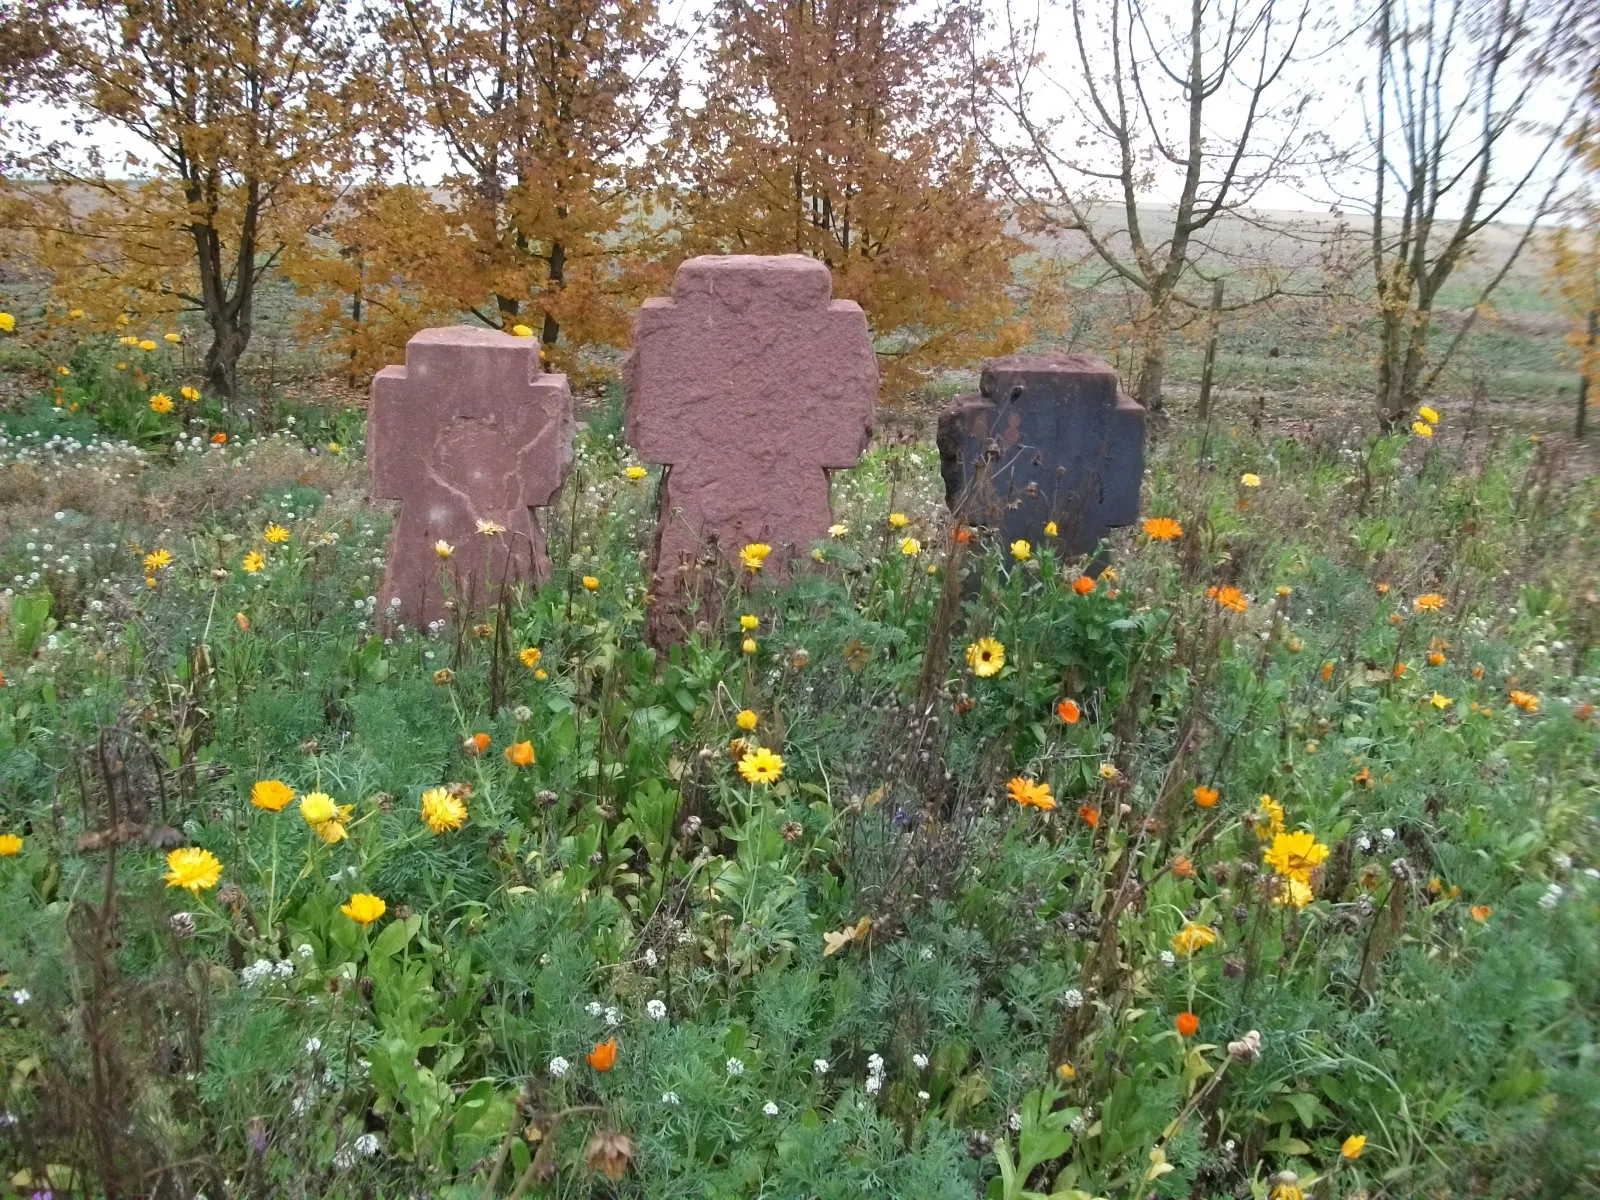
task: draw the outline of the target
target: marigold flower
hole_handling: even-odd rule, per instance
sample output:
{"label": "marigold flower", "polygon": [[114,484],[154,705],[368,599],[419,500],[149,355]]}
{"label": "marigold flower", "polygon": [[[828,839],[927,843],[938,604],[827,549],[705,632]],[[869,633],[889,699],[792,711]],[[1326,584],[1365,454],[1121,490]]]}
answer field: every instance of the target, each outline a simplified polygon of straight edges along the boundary
{"label": "marigold flower", "polygon": [[376,895],[365,893],[355,893],[340,908],[341,913],[364,927],[381,918],[387,910],[386,902]]}
{"label": "marigold flower", "polygon": [[1210,808],[1216,805],[1220,796],[1218,790],[1203,785],[1196,785],[1193,794],[1197,806],[1204,808]]}
{"label": "marigold flower", "polygon": [[534,670],[534,678],[541,681],[548,679],[548,672],[542,668]]}
{"label": "marigold flower", "polygon": [[582,577],[581,583],[584,588],[589,591],[596,591],[600,586],[600,581],[598,577],[587,575]]}
{"label": "marigold flower", "polygon": [[1323,664],[1320,673],[1322,681],[1326,682],[1330,680],[1333,674],[1334,668],[1334,662],[1328,661]]}
{"label": "marigold flower", "polygon": [[604,1042],[596,1044],[592,1050],[587,1056],[587,1061],[597,1072],[608,1072],[614,1067],[618,1052],[618,1043],[614,1037]]}
{"label": "marigold flower", "polygon": [[1386,582],[1380,582],[1375,585],[1375,589],[1380,596],[1387,595],[1390,589],[1390,585]]}
{"label": "marigold flower", "polygon": [[542,658],[542,651],[536,647],[525,647],[519,653],[519,659],[523,666],[531,670],[538,666]]}
{"label": "marigold flower", "polygon": [[1595,708],[1593,702],[1586,702],[1573,712],[1573,716],[1575,720],[1587,722],[1592,716]]}
{"label": "marigold flower", "polygon": [[754,638],[746,637],[741,641],[741,652],[747,655],[754,655],[758,649],[758,643]]}
{"label": "marigold flower", "polygon": [[1097,580],[1087,575],[1081,575],[1072,583],[1072,590],[1080,596],[1089,594],[1094,591],[1097,585]]}
{"label": "marigold flower", "polygon": [[184,400],[192,403],[197,402],[201,399],[201,393],[196,389],[191,386],[185,386],[180,389],[180,395]]}
{"label": "marigold flower", "polygon": [[1517,707],[1530,714],[1538,712],[1540,701],[1536,695],[1523,691],[1514,689],[1509,692],[1508,700]]}
{"label": "marigold flower", "polygon": [[755,730],[759,722],[759,717],[753,710],[743,709],[736,714],[735,722],[738,728],[747,732]]}
{"label": "marigold flower", "polygon": [[1213,599],[1219,606],[1234,612],[1242,613],[1248,610],[1249,602],[1239,588],[1232,586],[1209,588],[1206,593],[1207,597]]}
{"label": "marigold flower", "polygon": [[1440,419],[1440,414],[1435,410],[1428,406],[1421,406],[1418,411],[1418,415],[1425,421],[1432,425],[1437,424]]}
{"label": "marigold flower", "polygon": [[903,528],[909,524],[909,518],[902,512],[892,512],[888,517],[888,522],[891,527],[895,529]]}
{"label": "marigold flower", "polygon": [[1471,670],[1471,675],[1474,680],[1482,680],[1485,668],[1480,664],[1474,664]]}
{"label": "marigold flower", "polygon": [[324,842],[332,844],[345,839],[344,823],[353,811],[353,806],[338,806],[327,793],[317,791],[301,796],[300,811],[302,818]]}
{"label": "marigold flower", "polygon": [[503,752],[505,758],[512,765],[520,768],[533,765],[536,759],[534,750],[530,741],[525,740],[513,743],[505,748]]}
{"label": "marigold flower", "polygon": [[1101,816],[1098,807],[1085,803],[1079,806],[1077,810],[1078,816],[1092,829],[1097,828]]}
{"label": "marigold flower", "polygon": [[900,543],[900,551],[904,556],[912,557],[920,554],[922,547],[918,539],[911,537],[905,537]]}
{"label": "marigold flower", "polygon": [[1491,906],[1485,905],[1474,905],[1468,911],[1475,922],[1484,923],[1489,919],[1492,914],[1492,910]]}
{"label": "marigold flower", "polygon": [[1157,517],[1148,519],[1143,522],[1144,533],[1152,540],[1158,541],[1175,540],[1183,535],[1183,528],[1179,522],[1169,517]]}
{"label": "marigold flower", "polygon": [[1171,945],[1176,952],[1191,956],[1199,950],[1215,943],[1217,939],[1216,931],[1207,926],[1188,922],[1171,938]]}
{"label": "marigold flower", "polygon": [[1067,724],[1075,724],[1080,720],[1081,711],[1076,702],[1070,699],[1065,699],[1057,704],[1055,711],[1060,720]]}
{"label": "marigold flower", "polygon": [[1392,672],[1393,678],[1398,679],[1402,677],[1408,670],[1408,664],[1401,662],[1395,665]]}
{"label": "marigold flower", "polygon": [[1074,1066],[1069,1062],[1064,1062],[1057,1066],[1057,1073],[1061,1080],[1070,1081],[1076,1078],[1077,1072]]}
{"label": "marigold flower", "polygon": [[1431,439],[1435,433],[1432,426],[1420,420],[1413,422],[1413,423],[1411,428],[1414,435],[1423,439]]}
{"label": "marigold flower", "polygon": [[68,315],[69,319],[76,320],[82,319],[85,314],[85,310],[78,308],[74,308],[69,311]]}
{"label": "marigold flower", "polygon": [[1440,611],[1444,605],[1444,598],[1436,593],[1427,593],[1417,596],[1412,603],[1413,609],[1417,611]]}
{"label": "marigold flower", "polygon": [[289,540],[290,534],[286,528],[276,523],[268,524],[263,534],[264,540],[273,544],[280,544]]}
{"label": "marigold flower", "polygon": [[739,553],[741,561],[748,571],[753,574],[761,570],[771,551],[770,545],[763,543],[752,543],[744,546]]}
{"label": "marigold flower", "polygon": [[624,472],[625,476],[631,481],[637,482],[644,479],[648,475],[648,471],[645,467],[635,464],[626,468]]}
{"label": "marigold flower", "polygon": [[463,751],[470,755],[478,755],[487,750],[492,740],[490,734],[479,732],[471,735],[463,740]]}
{"label": "marigold flower", "polygon": [[1101,763],[1098,769],[1099,777],[1105,780],[1113,780],[1119,778],[1121,774],[1118,768],[1114,765],[1110,763]]}
{"label": "marigold flower", "polygon": [[169,566],[173,560],[170,552],[163,548],[159,548],[145,555],[143,562],[146,573],[148,574]]}
{"label": "marigold flower", "polygon": [[957,526],[953,533],[953,538],[956,543],[961,545],[965,545],[969,544],[972,538],[972,533],[969,527],[962,526]]}
{"label": "marigold flower", "polygon": [[1430,665],[1435,666],[1444,665],[1447,660],[1446,656],[1441,652],[1437,651],[1430,651],[1426,657]]}
{"label": "marigold flower", "polygon": [[975,675],[985,678],[998,674],[1005,664],[1005,646],[992,636],[979,639],[967,647],[965,652],[966,662]]}
{"label": "marigold flower", "polygon": [[258,551],[251,551],[246,553],[242,561],[242,569],[247,573],[251,574],[261,571],[265,565],[264,555]]}
{"label": "marigold flower", "polygon": [[1276,802],[1270,794],[1263,794],[1258,801],[1260,812],[1266,816],[1267,824],[1263,827],[1266,832],[1258,831],[1258,836],[1267,837],[1275,836],[1284,832],[1285,828],[1285,816],[1283,808]]}
{"label": "marigold flower", "polygon": [[1454,703],[1453,699],[1444,696],[1435,690],[1430,702],[1436,709],[1443,710],[1448,708]]}
{"label": "marigold flower", "polygon": [[1010,544],[1009,548],[1011,556],[1018,561],[1026,561],[1032,557],[1032,547],[1026,539],[1019,539]]}
{"label": "marigold flower", "polygon": [[24,843],[21,837],[12,833],[0,834],[0,857],[8,857],[17,855],[23,847]]}
{"label": "marigold flower", "polygon": [[1180,854],[1174,859],[1172,868],[1174,876],[1178,878],[1195,878],[1197,873],[1190,859],[1186,855]]}
{"label": "marigold flower", "polygon": [[1316,841],[1314,834],[1304,831],[1275,833],[1271,847],[1264,854],[1264,861],[1283,877],[1309,884],[1312,870],[1328,857],[1329,847]]}
{"label": "marigold flower", "polygon": [[280,812],[292,802],[296,793],[280,780],[264,780],[254,783],[249,800],[256,808],[275,813]]}
{"label": "marigold flower", "polygon": [[532,338],[534,330],[526,324],[517,323],[512,326],[510,332],[514,336],[520,338]]}
{"label": "marigold flower", "polygon": [[433,683],[437,686],[445,686],[453,683],[455,676],[454,671],[447,667],[441,668],[433,672],[432,679]]}
{"label": "marigold flower", "polygon": [[491,519],[478,519],[476,523],[476,533],[485,536],[496,536],[505,532],[506,527],[500,523]]}
{"label": "marigold flower", "polygon": [[151,352],[157,349],[157,345],[153,340],[147,339],[142,339],[137,344],[139,349],[146,352]]}
{"label": "marigold flower", "polygon": [[1008,794],[1020,807],[1033,807],[1046,811],[1054,809],[1057,803],[1048,783],[1034,781],[1021,776],[1011,778],[1007,785]]}
{"label": "marigold flower", "polygon": [[835,523],[828,528],[827,532],[829,536],[836,539],[841,538],[847,535],[849,531],[848,526],[842,523]]}
{"label": "marigold flower", "polygon": [[781,778],[785,764],[781,756],[766,748],[757,748],[744,754],[738,762],[739,773],[749,783],[763,786],[773,784]]}
{"label": "marigold flower", "polygon": [[1056,521],[1047,521],[1043,528],[1044,534],[1048,537],[1054,537],[1058,536],[1058,527]]}
{"label": "marigold flower", "polygon": [[228,440],[228,433],[219,431],[212,434],[209,440],[212,445],[224,445]]}
{"label": "marigold flower", "polygon": [[468,818],[467,809],[462,799],[443,786],[424,790],[420,800],[422,818],[435,835],[461,828]]}
{"label": "marigold flower", "polygon": [[168,888],[184,888],[197,895],[200,890],[209,889],[216,885],[221,875],[222,863],[209,851],[201,848],[187,847],[172,850],[166,857],[168,870],[163,877]]}
{"label": "marigold flower", "polygon": [[70,377],[71,373],[70,368],[64,365],[57,366],[57,373],[61,378]]}
{"label": "marigold flower", "polygon": [[752,614],[741,614],[739,621],[741,630],[747,632],[756,630],[759,626],[760,622],[759,617]]}
{"label": "marigold flower", "polygon": [[1177,1015],[1175,1019],[1175,1026],[1182,1037],[1190,1037],[1199,1031],[1199,1019],[1194,1013],[1185,1011]]}
{"label": "marigold flower", "polygon": [[9,333],[14,331],[15,327],[15,319],[13,315],[8,312],[0,312],[0,332],[4,332]]}
{"label": "marigold flower", "polygon": [[1353,1135],[1344,1140],[1341,1146],[1341,1157],[1347,1160],[1354,1160],[1360,1157],[1364,1149],[1367,1139],[1365,1135]]}
{"label": "marigold flower", "polygon": [[169,332],[163,335],[164,340],[171,344],[181,344],[182,340],[182,336],[178,333],[174,332]]}
{"label": "marigold flower", "polygon": [[1262,483],[1258,474],[1247,472],[1241,475],[1240,482],[1242,486],[1249,488],[1257,488]]}

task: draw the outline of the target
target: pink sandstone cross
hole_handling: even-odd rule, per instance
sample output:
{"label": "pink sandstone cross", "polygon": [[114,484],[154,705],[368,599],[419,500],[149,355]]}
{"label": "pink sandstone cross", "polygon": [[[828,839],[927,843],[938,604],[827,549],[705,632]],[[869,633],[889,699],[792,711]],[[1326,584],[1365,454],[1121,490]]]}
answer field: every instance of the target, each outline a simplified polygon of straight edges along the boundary
{"label": "pink sandstone cross", "polygon": [[[705,256],[686,260],[676,272],[671,298],[647,299],[636,319],[632,349],[624,366],[627,438],[644,459],[669,464],[660,495],[657,538],[655,604],[660,616],[670,613],[688,589],[680,574],[711,541],[737,566],[743,545],[764,541],[774,548],[766,570],[782,574],[786,560],[826,533],[831,522],[827,471],[854,466],[871,437],[878,378],[876,361],[864,314],[856,302],[831,299],[831,275],[826,265],[805,255]],[[653,618],[653,628],[672,638],[671,622]]]}
{"label": "pink sandstone cross", "polygon": [[[542,373],[537,341],[492,330],[461,326],[422,330],[407,342],[406,365],[385,367],[373,379],[369,412],[368,449],[373,497],[402,502],[391,533],[380,604],[405,623],[419,627],[443,615],[447,582],[459,617],[496,602],[502,579],[540,581],[551,574],[543,534],[531,510],[549,503],[562,484],[572,458],[574,419],[566,376]],[[479,532],[481,521],[504,529],[490,536]],[[453,548],[447,560],[435,550],[440,541]]]}

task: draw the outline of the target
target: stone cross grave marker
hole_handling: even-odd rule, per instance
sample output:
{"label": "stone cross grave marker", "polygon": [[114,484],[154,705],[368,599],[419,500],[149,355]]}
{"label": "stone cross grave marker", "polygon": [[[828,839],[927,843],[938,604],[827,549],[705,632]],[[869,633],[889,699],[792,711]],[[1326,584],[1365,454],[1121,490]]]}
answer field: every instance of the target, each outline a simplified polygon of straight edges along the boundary
{"label": "stone cross grave marker", "polygon": [[[1131,525],[1138,516],[1143,467],[1145,409],[1118,389],[1115,373],[1107,363],[1089,356],[1054,353],[993,358],[982,363],[979,394],[958,396],[939,416],[937,439],[948,504],[961,522],[995,531],[1008,545],[1021,538],[1035,546],[1052,545],[1064,559],[1092,552],[1110,527]],[[1054,521],[1059,532],[1053,540],[1045,535],[1045,524]],[[987,460],[987,478],[978,467]]]}
{"label": "stone cross grave marker", "polygon": [[853,301],[831,299],[831,275],[825,264],[802,255],[706,256],[689,259],[677,271],[671,297],[647,299],[635,321],[633,345],[624,368],[627,438],[643,458],[669,465],[660,492],[651,629],[656,642],[676,640],[683,633],[678,616],[690,596],[703,594],[697,585],[703,549],[712,545],[737,566],[743,545],[762,542],[774,547],[765,570],[782,574],[788,559],[825,534],[831,522],[827,471],[855,466],[871,436],[878,379],[875,356],[863,310]]}
{"label": "stone cross grave marker", "polygon": [[[572,460],[574,425],[571,395],[565,375],[542,373],[538,341],[491,330],[460,326],[421,330],[407,342],[405,366],[388,366],[376,374],[371,389],[368,441],[372,496],[402,504],[392,530],[379,604],[403,622],[420,627],[445,613],[443,580],[448,578],[458,617],[496,603],[502,579],[543,581],[551,574],[544,539],[532,509],[548,504],[561,486]],[[479,532],[479,522],[493,522],[504,530],[491,536]],[[454,548],[448,559],[441,558],[434,547],[441,541]]]}

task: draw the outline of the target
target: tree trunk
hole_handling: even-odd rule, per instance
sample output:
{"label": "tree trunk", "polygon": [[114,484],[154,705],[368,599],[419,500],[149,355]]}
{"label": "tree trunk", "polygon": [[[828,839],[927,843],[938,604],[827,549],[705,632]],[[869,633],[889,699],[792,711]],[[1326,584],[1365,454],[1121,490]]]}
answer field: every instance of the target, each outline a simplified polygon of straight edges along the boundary
{"label": "tree trunk", "polygon": [[1213,282],[1210,317],[1208,323],[1208,338],[1203,363],[1197,416],[1202,421],[1209,419],[1211,410],[1211,395],[1224,292],[1224,280],[1218,279]]}
{"label": "tree trunk", "polygon": [[207,350],[204,362],[204,375],[208,389],[216,396],[230,398],[237,394],[237,364],[248,346],[251,334],[249,321],[230,310],[231,305],[218,312],[206,312],[212,332],[212,341]]}
{"label": "tree trunk", "polygon": [[1580,363],[1580,377],[1577,392],[1577,403],[1575,419],[1575,437],[1580,440],[1586,436],[1587,412],[1589,401],[1590,375],[1600,368],[1596,358],[1596,348],[1600,341],[1600,306],[1592,306],[1588,315],[1586,348]]}
{"label": "tree trunk", "polygon": [[1406,402],[1403,392],[1402,319],[1401,315],[1385,311],[1382,317],[1382,337],[1379,357],[1376,396],[1380,427],[1385,433],[1391,430],[1402,420]]}
{"label": "tree trunk", "polygon": [[[552,242],[548,263],[549,268],[548,285],[553,290],[558,290],[564,279],[565,246],[560,242]],[[541,340],[545,346],[553,346],[558,339],[560,328],[554,316],[547,310],[544,317]]]}

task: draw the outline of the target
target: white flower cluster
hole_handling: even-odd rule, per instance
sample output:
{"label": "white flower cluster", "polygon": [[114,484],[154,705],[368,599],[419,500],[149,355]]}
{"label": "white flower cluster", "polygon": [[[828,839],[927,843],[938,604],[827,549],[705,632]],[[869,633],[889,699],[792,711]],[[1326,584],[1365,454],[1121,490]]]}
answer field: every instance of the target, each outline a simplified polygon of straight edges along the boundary
{"label": "white flower cluster", "polygon": [[1084,1002],[1084,997],[1082,992],[1076,988],[1069,988],[1065,993],[1063,999],[1067,1008],[1075,1010],[1081,1008]]}
{"label": "white flower cluster", "polygon": [[288,979],[294,975],[294,964],[288,959],[276,961],[259,957],[256,961],[242,969],[239,976],[241,984],[247,987],[253,987],[270,978]]}
{"label": "white flower cluster", "polygon": [[664,1020],[667,1014],[664,1002],[659,999],[652,999],[647,1002],[645,1007],[647,1016],[653,1020]]}
{"label": "white flower cluster", "polygon": [[868,1073],[865,1086],[868,1093],[875,1096],[879,1094],[882,1086],[885,1066],[883,1058],[878,1053],[873,1053],[868,1057],[867,1066]]}
{"label": "white flower cluster", "polygon": [[570,1070],[570,1064],[567,1059],[558,1055],[549,1060],[548,1071],[552,1077],[557,1079],[564,1078]]}
{"label": "white flower cluster", "polygon": [[1552,882],[1538,901],[1540,908],[1548,911],[1553,910],[1559,902],[1564,892],[1562,885]]}
{"label": "white flower cluster", "polygon": [[745,1069],[744,1063],[738,1057],[730,1057],[725,1064],[727,1076],[731,1078],[742,1076]]}

